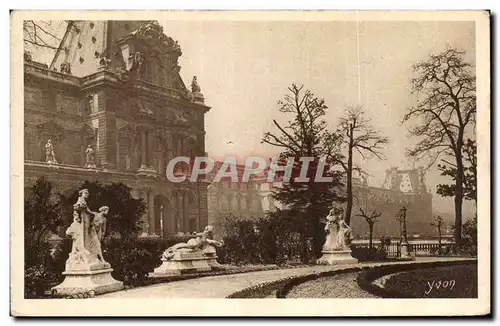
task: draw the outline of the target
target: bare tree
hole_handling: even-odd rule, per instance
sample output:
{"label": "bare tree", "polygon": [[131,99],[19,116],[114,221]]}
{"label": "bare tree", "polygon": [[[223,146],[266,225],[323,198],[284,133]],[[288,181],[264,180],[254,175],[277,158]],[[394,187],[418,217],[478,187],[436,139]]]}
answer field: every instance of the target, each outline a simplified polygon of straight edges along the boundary
{"label": "bare tree", "polygon": [[381,216],[381,213],[376,211],[377,210],[373,210],[371,214],[369,215],[361,208],[360,207],[360,212],[357,216],[363,217],[367,223],[369,227],[369,248],[371,249],[373,246],[373,233],[374,225],[377,221],[377,218]]}
{"label": "bare tree", "polygon": [[[296,225],[300,230],[301,242],[305,244],[311,238],[315,254],[320,254],[324,241],[319,235],[323,234],[320,218],[327,214],[334,201],[342,201],[339,192],[341,181],[341,173],[332,169],[337,155],[340,140],[337,135],[328,130],[325,115],[328,108],[323,99],[317,97],[309,90],[304,90],[302,86],[292,84],[288,89],[282,100],[278,102],[280,112],[290,117],[286,123],[280,124],[277,120],[272,120],[277,131],[264,133],[262,142],[281,148],[280,159],[295,158],[294,166],[292,170],[292,180],[273,192],[273,198],[286,207],[282,214],[294,216]],[[314,181],[320,158],[326,159],[325,175],[333,177],[333,182],[323,183]],[[299,176],[302,166],[301,157],[311,157],[315,159],[310,163],[307,172],[308,182],[295,182],[293,178]],[[308,258],[309,251],[305,245],[302,255],[305,262]]]}
{"label": "bare tree", "polygon": [[464,168],[463,155],[464,137],[467,132],[474,132],[476,113],[476,81],[471,64],[464,61],[465,52],[454,49],[448,49],[443,52],[435,55],[431,55],[427,61],[418,63],[413,67],[415,76],[411,81],[413,90],[419,96],[416,105],[408,109],[403,119],[403,123],[413,119],[418,119],[422,123],[409,128],[410,135],[418,138],[419,142],[406,154],[417,159],[430,158],[429,166],[433,165],[440,156],[451,157],[455,160],[456,174],[454,191],[455,209],[455,239],[457,246],[461,244],[462,209],[464,186]]}
{"label": "bare tree", "polygon": [[430,223],[430,225],[436,227],[436,228],[438,232],[438,236],[439,250],[441,249],[442,239],[442,227],[444,224],[444,219],[440,216],[438,215],[433,218],[434,222]]}
{"label": "bare tree", "polygon": [[[49,49],[54,50],[58,50],[58,45],[61,40],[59,36],[56,35],[52,21],[44,21],[24,20],[23,23],[23,33],[24,41],[25,45],[30,45],[36,47]],[[64,22],[67,24],[71,24],[71,22]]]}
{"label": "bare tree", "polygon": [[365,159],[375,157],[379,159],[386,159],[382,151],[388,142],[387,138],[382,136],[378,131],[373,128],[370,119],[365,118],[365,113],[361,107],[350,107],[347,108],[345,117],[341,118],[339,125],[338,133],[341,137],[343,146],[347,152],[347,157],[341,157],[339,163],[346,172],[347,194],[347,202],[345,216],[344,220],[349,226],[351,218],[353,202],[353,171],[362,172],[359,167],[354,166],[353,159],[355,152]]}

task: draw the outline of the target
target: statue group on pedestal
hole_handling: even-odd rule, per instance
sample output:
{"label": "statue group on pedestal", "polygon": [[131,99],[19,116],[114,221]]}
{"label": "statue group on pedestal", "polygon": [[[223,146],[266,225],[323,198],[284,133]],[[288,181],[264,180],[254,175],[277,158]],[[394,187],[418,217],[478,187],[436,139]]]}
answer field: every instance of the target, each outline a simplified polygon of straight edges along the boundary
{"label": "statue group on pedestal", "polygon": [[72,250],[66,263],[69,270],[73,269],[78,265],[82,264],[87,265],[102,264],[109,265],[104,259],[101,247],[101,242],[106,231],[106,216],[109,212],[109,207],[105,206],[100,207],[98,212],[94,212],[90,210],[87,204],[87,200],[89,193],[87,189],[83,189],[79,191],[79,197],[73,208],[73,222],[65,233],[73,239]]}
{"label": "statue group on pedestal", "polygon": [[332,208],[329,213],[326,217],[326,226],[325,224],[326,238],[325,243],[323,247],[323,251],[339,251],[348,249],[348,241],[350,240],[351,232],[351,228],[344,222],[341,211],[336,213],[334,208]]}
{"label": "statue group on pedestal", "polygon": [[105,206],[100,207],[98,212],[91,211],[87,203],[89,192],[87,189],[82,189],[76,202],[73,206],[73,221],[65,233],[72,238],[72,248],[67,260],[64,273],[65,277],[62,283],[52,288],[52,294],[59,297],[84,293],[91,293],[98,294],[115,291],[123,289],[123,282],[115,280],[111,274],[113,270],[108,262],[104,259],[101,246],[101,242],[106,232],[106,216],[109,212],[109,207]]}

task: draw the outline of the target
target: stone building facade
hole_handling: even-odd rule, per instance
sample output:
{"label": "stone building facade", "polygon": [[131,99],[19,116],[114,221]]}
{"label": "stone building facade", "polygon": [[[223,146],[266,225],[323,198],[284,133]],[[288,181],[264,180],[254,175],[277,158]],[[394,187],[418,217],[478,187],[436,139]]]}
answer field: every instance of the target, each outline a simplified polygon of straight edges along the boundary
{"label": "stone building facade", "polygon": [[[375,225],[374,232],[375,238],[386,236],[397,238],[401,233],[401,224],[396,218],[396,214],[404,205],[407,209],[407,228],[409,235],[418,234],[422,236],[433,236],[435,232],[432,226],[432,196],[426,188],[422,169],[403,170],[396,168],[392,168],[386,171],[386,178],[384,184],[380,187],[373,187],[360,180],[355,180],[353,185],[354,199],[351,221],[351,225],[353,236],[358,239],[368,237],[369,229],[367,224],[363,217],[359,216],[361,208],[370,215],[372,209],[382,213]],[[229,177],[223,178],[218,182],[213,182],[214,174],[210,175],[211,184],[208,191],[208,201],[209,221],[216,224],[217,218],[229,213],[238,218],[254,220],[264,216],[265,212],[283,208],[279,202],[275,202],[271,196],[272,191],[282,186],[282,182],[278,180],[271,182],[267,182],[267,169],[262,172],[252,176],[248,183],[233,183]],[[244,166],[238,166],[238,175],[240,179],[244,170]],[[221,163],[217,162],[215,171]]]}
{"label": "stone building facade", "polygon": [[[25,184],[28,188],[38,177],[43,176],[53,183],[58,191],[69,194],[85,180],[107,183],[123,182],[133,189],[133,195],[146,201],[147,211],[143,218],[144,224],[143,235],[164,236],[201,229],[208,224],[207,195],[207,182],[172,183],[166,180],[165,169],[170,159],[176,156],[203,156],[205,152],[204,114],[210,109],[206,104],[195,77],[189,90],[180,77],[178,59],[183,54],[177,42],[163,33],[163,28],[155,21],[71,21],[50,65],[35,62],[27,51],[24,57],[24,118]],[[58,164],[48,164],[45,146],[50,138]],[[88,146],[94,154],[95,167],[88,167]]]}
{"label": "stone building facade", "polygon": [[[217,224],[217,221],[220,216],[230,214],[238,218],[245,219],[257,219],[263,216],[266,208],[262,203],[268,198],[260,192],[260,188],[263,183],[261,179],[258,175],[250,175],[248,182],[233,182],[231,177],[222,177],[219,181],[215,182],[214,180],[216,173],[222,167],[222,162],[214,162],[214,170],[207,175],[207,179],[210,183],[208,190],[208,205],[209,223]],[[245,170],[245,165],[237,165],[238,180],[242,180],[241,179]]]}
{"label": "stone building facade", "polygon": [[354,202],[351,220],[351,226],[354,238],[367,237],[369,233],[368,225],[362,216],[358,216],[361,208],[370,214],[372,210],[376,210],[382,214],[375,223],[374,232],[374,237],[378,238],[382,236],[397,237],[401,234],[401,224],[395,216],[404,205],[407,209],[406,218],[407,230],[409,235],[431,236],[434,235],[434,228],[429,224],[433,222],[432,203],[432,195],[426,187],[423,168],[416,169],[404,170],[394,167],[386,170],[386,177],[382,187],[372,187],[360,182],[354,184]]}

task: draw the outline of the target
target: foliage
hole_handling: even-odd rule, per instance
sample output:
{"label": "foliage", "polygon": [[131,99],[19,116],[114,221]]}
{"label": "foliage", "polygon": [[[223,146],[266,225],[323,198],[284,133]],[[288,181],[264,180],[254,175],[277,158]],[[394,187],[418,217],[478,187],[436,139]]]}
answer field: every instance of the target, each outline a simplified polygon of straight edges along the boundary
{"label": "foliage", "polygon": [[419,96],[416,105],[408,109],[403,118],[403,123],[415,119],[421,123],[409,128],[410,135],[419,140],[415,146],[408,150],[408,155],[416,159],[429,159],[429,166],[434,164],[439,157],[445,157],[453,159],[456,168],[454,193],[455,203],[455,240],[457,244],[461,244],[462,206],[464,191],[464,162],[463,151],[465,135],[474,132],[476,116],[476,78],[474,74],[472,65],[465,61],[465,52],[450,48],[442,52],[431,56],[428,60],[417,64],[413,66],[415,77],[411,80],[413,91]]}
{"label": "foliage", "polygon": [[[463,156],[467,165],[464,164],[463,183],[463,198],[467,200],[472,200],[476,201],[477,197],[477,149],[476,142],[468,138],[463,147]],[[442,159],[445,164],[438,164],[438,168],[441,172],[442,176],[450,177],[455,183],[457,176],[457,169],[455,164]],[[451,197],[455,195],[456,184],[437,184],[437,193],[444,197]]]}
{"label": "foliage", "polygon": [[462,237],[463,241],[458,248],[458,254],[466,256],[477,256],[477,216],[468,220],[463,224],[462,229]]}
{"label": "foliage", "polygon": [[26,189],[24,203],[24,235],[25,253],[24,257],[25,265],[25,298],[34,298],[42,296],[44,291],[48,289],[50,283],[56,280],[62,271],[55,262],[60,258],[60,253],[56,251],[51,257],[50,245],[45,242],[47,237],[50,233],[56,233],[58,228],[62,223],[60,212],[60,204],[58,194],[53,191],[52,184],[43,178],[39,178],[35,183],[31,189]]}
{"label": "foliage", "polygon": [[[278,130],[277,134],[266,132],[263,138],[263,142],[281,149],[280,157],[282,161],[292,162],[291,183],[284,183],[282,188],[276,189],[272,195],[275,200],[283,205],[283,210],[279,210],[272,216],[285,219],[284,223],[293,229],[298,235],[303,244],[313,241],[313,255],[320,255],[324,240],[315,236],[322,233],[321,218],[327,215],[334,202],[342,201],[343,197],[340,192],[342,173],[335,169],[340,141],[338,135],[327,130],[325,115],[328,108],[323,99],[318,98],[309,90],[303,90],[303,86],[292,85],[288,88],[289,93],[284,96],[283,100],[278,102],[280,106],[279,111],[290,116],[290,120],[284,126],[273,120],[274,125]],[[332,178],[333,182],[315,182],[315,175],[322,164],[325,168],[323,176]],[[310,250],[306,250],[306,245],[301,255],[302,261],[308,261],[310,257]],[[300,174],[303,166],[307,176],[302,180],[296,179]],[[312,158],[307,169],[301,157]]]}
{"label": "foliage", "polygon": [[224,246],[218,249],[218,256],[221,263],[238,265],[243,264],[276,264],[281,265],[295,262],[302,257],[304,251],[311,251],[312,247],[312,241],[301,242],[301,235],[297,230],[297,222],[282,213],[269,213],[268,215],[256,221],[241,220],[237,218],[231,223],[227,222],[223,238]]}
{"label": "foliage", "polygon": [[54,193],[52,188],[52,184],[43,178],[39,178],[35,183],[31,189],[27,191],[24,202],[24,232],[25,246],[29,249],[40,247],[50,233],[56,233],[58,228],[62,223],[58,194]]}
{"label": "foliage", "polygon": [[364,173],[361,168],[354,165],[353,160],[356,152],[364,159],[369,159],[374,157],[380,159],[385,159],[384,155],[382,154],[382,150],[388,142],[388,138],[384,137],[376,130],[372,127],[370,119],[366,118],[365,113],[361,107],[348,107],[344,117],[340,119],[339,127],[336,133],[341,139],[342,148],[347,152],[347,156],[339,155],[335,156],[335,161],[342,166],[347,178],[347,202],[344,221],[345,220],[346,224],[350,225],[353,202],[353,189],[352,185],[353,177],[353,172]]}
{"label": "foliage", "polygon": [[352,257],[356,259],[360,262],[373,261],[384,261],[388,259],[388,255],[386,251],[382,246],[378,248],[372,247],[363,247],[355,245],[351,245],[351,253]]}
{"label": "foliage", "polygon": [[[131,194],[131,188],[122,183],[101,184],[97,182],[90,182],[86,181],[68,198],[64,198],[63,204],[65,212],[64,217],[72,217],[71,213],[73,205],[77,200],[78,196],[78,191],[82,189],[89,189],[89,197],[87,201],[92,211],[97,211],[100,207],[105,206],[109,207],[106,224],[106,237],[118,237],[125,241],[129,239],[137,237],[141,227],[141,217],[144,213],[146,208],[142,199],[134,199]],[[68,226],[71,221],[67,219]]]}
{"label": "foliage", "polygon": [[51,272],[45,265],[41,264],[29,266],[30,267],[25,266],[25,284],[24,288],[25,294],[25,298],[39,298],[44,296],[45,291],[49,289],[51,282],[56,280],[56,275]]}
{"label": "foliage", "polygon": [[158,250],[149,250],[141,246],[137,241],[129,242],[123,242],[119,239],[114,238],[107,244],[107,248],[103,254],[106,260],[110,263],[114,270],[112,274],[115,279],[123,281],[125,285],[132,285],[139,284],[147,278],[149,272],[152,272],[154,268],[158,267],[161,263],[160,258],[161,253],[158,253]]}

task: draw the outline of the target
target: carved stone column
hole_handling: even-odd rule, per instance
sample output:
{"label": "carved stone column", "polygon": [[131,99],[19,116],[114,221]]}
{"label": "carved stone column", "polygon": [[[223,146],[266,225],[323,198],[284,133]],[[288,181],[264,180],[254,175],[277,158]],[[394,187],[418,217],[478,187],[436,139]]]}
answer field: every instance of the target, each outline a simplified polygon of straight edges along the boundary
{"label": "carved stone column", "polygon": [[150,189],[148,192],[148,199],[147,203],[148,209],[148,226],[149,224],[148,232],[150,236],[158,236],[155,232],[155,215],[154,198],[154,194]]}
{"label": "carved stone column", "polygon": [[173,160],[174,153],[173,148],[173,144],[172,135],[168,134],[166,138],[166,165],[165,165],[166,167],[172,158]]}
{"label": "carved stone column", "polygon": [[164,151],[159,155],[158,162],[158,173],[161,177],[165,177],[166,173],[166,167],[165,163],[166,159],[165,155],[165,151]]}
{"label": "carved stone column", "polygon": [[184,197],[182,192],[178,192],[176,197],[177,203],[176,201],[177,210],[178,214],[176,222],[177,223],[176,228],[177,232],[184,232],[183,226],[184,224],[184,216],[183,197]]}
{"label": "carved stone column", "polygon": [[148,168],[154,168],[153,151],[154,153],[153,146],[153,141],[154,141],[152,133],[149,129],[147,132],[147,162],[146,164]]}
{"label": "carved stone column", "polygon": [[181,137],[177,137],[176,147],[176,151],[178,156],[182,156],[184,153],[182,146],[182,139]]}
{"label": "carved stone column", "polygon": [[[148,235],[148,227],[149,229],[148,222],[148,212],[147,208],[146,210],[140,219],[142,223],[141,224],[141,235],[139,236],[143,237]],[[138,199],[142,198],[147,204],[147,193],[143,191],[132,189],[131,194],[134,199]]]}
{"label": "carved stone column", "polygon": [[146,142],[146,131],[143,129],[140,130],[141,140],[141,149],[140,147],[141,154],[140,152],[141,158],[141,169],[144,168],[146,168],[147,163],[146,158],[147,145]]}

